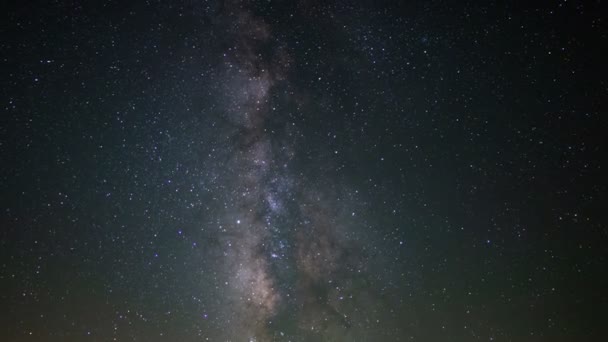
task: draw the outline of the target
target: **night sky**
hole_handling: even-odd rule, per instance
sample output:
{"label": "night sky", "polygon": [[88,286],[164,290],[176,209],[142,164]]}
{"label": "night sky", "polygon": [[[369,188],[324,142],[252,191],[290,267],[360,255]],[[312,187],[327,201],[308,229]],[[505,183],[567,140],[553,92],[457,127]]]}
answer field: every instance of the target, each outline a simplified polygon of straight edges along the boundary
{"label": "night sky", "polygon": [[551,1],[521,5],[484,1],[303,1],[11,1],[3,5],[1,30],[0,211],[0,341],[605,341],[608,335],[608,181],[606,176],[608,73],[608,28],[599,1]]}

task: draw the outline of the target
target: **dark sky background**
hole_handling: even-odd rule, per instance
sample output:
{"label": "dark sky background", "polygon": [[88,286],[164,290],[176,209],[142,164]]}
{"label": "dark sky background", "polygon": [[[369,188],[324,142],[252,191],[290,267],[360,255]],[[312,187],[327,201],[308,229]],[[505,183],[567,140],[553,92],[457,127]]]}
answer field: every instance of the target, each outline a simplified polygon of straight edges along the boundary
{"label": "dark sky background", "polygon": [[0,341],[605,341],[608,298],[608,252],[606,154],[607,113],[606,20],[599,1],[552,1],[527,5],[488,1],[429,1],[404,4],[400,1],[56,1],[5,2],[1,27],[0,216]]}

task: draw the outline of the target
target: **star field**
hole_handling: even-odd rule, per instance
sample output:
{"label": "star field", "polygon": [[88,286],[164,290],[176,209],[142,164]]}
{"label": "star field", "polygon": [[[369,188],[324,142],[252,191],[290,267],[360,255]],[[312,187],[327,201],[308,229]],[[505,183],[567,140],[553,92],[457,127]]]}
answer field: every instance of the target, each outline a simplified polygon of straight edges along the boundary
{"label": "star field", "polygon": [[64,1],[7,4],[1,30],[2,110],[0,129],[0,291],[1,341],[603,341],[608,300],[606,202],[605,145],[607,89],[605,55],[608,33],[599,2],[553,2],[521,5],[474,1],[437,1],[406,4],[399,1],[147,1]]}

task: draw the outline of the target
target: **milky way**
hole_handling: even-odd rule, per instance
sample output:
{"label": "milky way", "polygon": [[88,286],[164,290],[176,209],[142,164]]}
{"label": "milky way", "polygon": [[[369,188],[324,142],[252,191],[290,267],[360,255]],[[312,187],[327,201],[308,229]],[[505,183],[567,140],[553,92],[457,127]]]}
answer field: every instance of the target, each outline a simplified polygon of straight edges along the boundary
{"label": "milky way", "polygon": [[0,341],[290,342],[513,341],[605,341],[607,240],[606,114],[606,20],[599,1],[528,2],[520,4],[482,1],[206,0],[13,1],[5,6],[1,35],[0,210]]}
{"label": "milky way", "polygon": [[234,313],[233,321],[239,328],[236,337],[246,335],[253,339],[269,340],[282,334],[271,323],[295,307],[303,308],[298,317],[300,328],[324,330],[328,320],[320,321],[323,314],[335,315],[343,325],[348,323],[347,316],[337,311],[332,304],[317,304],[319,300],[314,292],[315,285],[324,287],[338,268],[347,267],[338,258],[345,252],[339,241],[338,217],[320,198],[319,190],[308,189],[293,171],[292,162],[295,139],[283,138],[277,139],[275,130],[286,132],[290,127],[269,127],[272,121],[283,122],[282,113],[274,108],[278,100],[271,95],[293,88],[287,78],[291,58],[274,38],[272,30],[263,20],[240,6],[229,4],[226,22],[231,23],[231,39],[234,43],[224,55],[226,86],[223,93],[224,114],[233,127],[229,140],[231,144],[226,165],[229,202],[225,215],[226,233],[221,236],[222,244],[229,246],[225,262],[228,281],[231,291],[228,296],[234,299],[226,309]]}

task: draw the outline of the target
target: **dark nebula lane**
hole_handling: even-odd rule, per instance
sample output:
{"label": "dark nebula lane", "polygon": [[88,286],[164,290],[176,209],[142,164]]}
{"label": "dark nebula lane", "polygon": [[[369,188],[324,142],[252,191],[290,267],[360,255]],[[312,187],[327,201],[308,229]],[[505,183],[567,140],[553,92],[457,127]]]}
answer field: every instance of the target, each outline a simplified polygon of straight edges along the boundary
{"label": "dark nebula lane", "polygon": [[599,1],[515,5],[480,1],[260,1],[247,0],[79,1],[8,3],[0,33],[3,114],[0,123],[0,308],[0,341],[282,341],[287,342],[358,341],[605,341],[607,270],[606,170],[606,53],[608,32]]}

